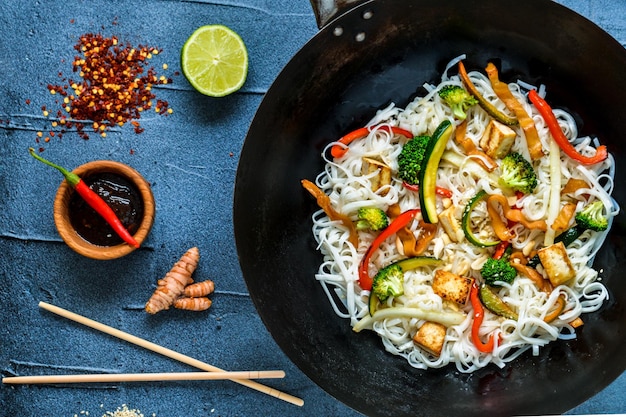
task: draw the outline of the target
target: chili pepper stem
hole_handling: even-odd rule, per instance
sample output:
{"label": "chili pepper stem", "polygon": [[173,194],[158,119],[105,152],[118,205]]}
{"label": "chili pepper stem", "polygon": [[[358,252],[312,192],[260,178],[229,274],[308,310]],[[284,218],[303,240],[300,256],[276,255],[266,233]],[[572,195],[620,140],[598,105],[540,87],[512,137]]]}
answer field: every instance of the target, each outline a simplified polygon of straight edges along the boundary
{"label": "chili pepper stem", "polygon": [[34,148],[29,148],[29,153],[30,151],[31,156],[47,165],[52,167],[60,171],[68,182],[74,189],[80,180],[79,176],[75,174],[60,166],[49,161],[37,154],[35,152]]}

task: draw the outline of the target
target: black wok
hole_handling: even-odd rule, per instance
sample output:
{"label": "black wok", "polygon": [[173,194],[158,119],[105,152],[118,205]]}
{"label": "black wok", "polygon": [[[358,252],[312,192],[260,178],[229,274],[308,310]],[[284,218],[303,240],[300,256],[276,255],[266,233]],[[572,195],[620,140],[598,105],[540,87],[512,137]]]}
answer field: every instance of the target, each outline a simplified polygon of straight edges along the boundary
{"label": "black wok", "polygon": [[[626,369],[623,345],[626,341],[626,282],[621,271],[626,254],[624,215],[620,214],[596,262],[611,297],[601,311],[584,316],[585,324],[574,341],[555,341],[534,358],[529,352],[502,369],[491,367],[469,374],[458,373],[454,367],[424,371],[411,368],[404,359],[386,353],[379,339],[372,332],[353,333],[348,322],[336,316],[314,275],[321,260],[312,237],[310,215],[317,209],[314,200],[299,186],[302,178],[314,179],[323,166],[319,154],[327,143],[370,120],[376,110],[392,101],[404,107],[425,81],[437,82],[447,60],[465,52],[468,69],[483,69],[490,59],[501,68],[501,78],[509,82],[518,78],[547,87],[549,101],[556,107],[564,106],[579,118],[580,133],[598,136],[616,157],[618,179],[626,165],[623,134],[626,50],[594,24],[562,6],[546,0],[382,0],[363,3],[328,24],[293,57],[266,94],[251,125],[242,152],[236,180],[234,207],[235,234],[242,270],[253,301],[266,327],[289,358],[309,377],[331,395],[360,412],[371,416],[437,415],[517,415],[561,413],[576,406],[605,387]],[[625,186],[618,182],[614,197],[626,208]]]}

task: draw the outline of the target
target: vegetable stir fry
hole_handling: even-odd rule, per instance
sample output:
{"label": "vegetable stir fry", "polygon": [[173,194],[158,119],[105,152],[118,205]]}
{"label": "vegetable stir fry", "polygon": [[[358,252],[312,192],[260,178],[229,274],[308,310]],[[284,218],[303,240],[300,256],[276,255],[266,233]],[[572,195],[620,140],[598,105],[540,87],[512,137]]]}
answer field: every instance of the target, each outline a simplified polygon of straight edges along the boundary
{"label": "vegetable stir fry", "polygon": [[484,71],[467,71],[461,56],[450,63],[448,69],[458,64],[458,74],[444,74],[439,84],[424,84],[426,92],[401,109],[394,104],[379,110],[369,124],[330,143],[322,155],[326,166],[314,182],[303,180],[303,184],[322,208],[313,214],[313,233],[324,259],[316,276],[338,316],[348,319],[355,332],[370,330],[379,334],[386,350],[403,357],[415,368],[441,367],[453,363],[461,372],[470,372],[493,363],[501,367],[529,348],[535,354],[551,340],[576,338],[576,328],[584,324],[584,314],[599,309],[608,294],[592,264],[619,209],[611,195],[614,173],[613,158],[595,138],[580,137],[572,115],[547,105],[545,88],[501,81],[496,66],[489,62]]}

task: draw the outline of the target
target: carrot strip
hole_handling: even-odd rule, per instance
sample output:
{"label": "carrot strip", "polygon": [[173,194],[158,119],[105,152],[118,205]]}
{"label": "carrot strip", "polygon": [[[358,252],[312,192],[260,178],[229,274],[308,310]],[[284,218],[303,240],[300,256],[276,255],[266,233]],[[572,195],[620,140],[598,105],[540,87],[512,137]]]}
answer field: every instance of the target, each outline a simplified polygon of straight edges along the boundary
{"label": "carrot strip", "polygon": [[589,184],[585,181],[581,179],[570,178],[565,185],[561,191],[561,195],[569,194],[573,194],[574,193],[580,189],[588,189],[590,188]]}
{"label": "carrot strip", "polygon": [[[498,194],[488,196],[488,211],[492,205],[495,209],[495,204],[499,203],[501,206],[505,217],[509,220],[516,223],[521,223],[525,227],[531,229],[536,229],[546,231],[547,229],[547,223],[543,220],[529,221],[523,214],[521,210],[512,208],[509,205],[506,197]],[[492,215],[491,210],[489,215]],[[497,214],[497,211],[493,212]]]}
{"label": "carrot strip", "polygon": [[396,234],[402,243],[405,256],[412,257],[421,255],[427,248],[430,243],[434,238],[436,234],[438,226],[435,224],[427,223],[422,220],[420,220],[418,224],[423,231],[418,240],[413,233],[408,227],[399,230]]}
{"label": "carrot strip", "polygon": [[300,182],[306,190],[314,197],[316,198],[318,206],[323,209],[330,219],[334,221],[339,220],[348,229],[350,235],[349,240],[355,248],[358,248],[358,234],[354,224],[350,217],[335,210],[331,203],[330,199],[322,190],[309,180],[304,179]]}
{"label": "carrot strip", "polygon": [[549,323],[557,318],[561,313],[565,307],[565,299],[563,295],[560,295],[557,300],[557,303],[556,308],[544,317],[544,322]]}
{"label": "carrot strip", "polygon": [[575,214],[576,208],[576,204],[572,203],[566,203],[561,209],[559,213],[553,223],[552,223],[551,227],[557,234],[567,229],[571,221]]}
{"label": "carrot strip", "polygon": [[504,124],[511,126],[518,124],[518,120],[514,118],[510,117],[499,110],[493,104],[483,97],[479,90],[478,90],[469,77],[462,61],[460,61],[458,65],[459,71],[459,76],[461,79],[463,84],[470,94],[471,94],[478,100],[479,104],[490,116]]}
{"label": "carrot strip", "polygon": [[549,293],[551,292],[553,288],[549,280],[544,279],[542,275],[537,271],[533,268],[516,262],[511,262],[510,264],[517,272],[526,277],[532,280],[539,289],[544,292]]}
{"label": "carrot strip", "polygon": [[484,152],[478,149],[472,140],[466,136],[467,126],[467,120],[465,120],[460,124],[458,125],[455,131],[455,142],[463,148],[464,152],[485,169],[486,171],[491,172],[497,168],[497,163],[489,156]]}
{"label": "carrot strip", "polygon": [[[507,225],[502,219],[499,212],[495,206],[493,202],[500,202],[500,199],[491,198],[495,196],[490,196],[487,200],[487,210],[489,215],[491,219],[491,223],[495,233],[498,238],[503,241],[509,241],[515,236],[513,232],[509,229]],[[505,204],[501,204],[504,210],[508,205],[505,198]]]}
{"label": "carrot strip", "polygon": [[514,97],[507,84],[499,80],[498,75],[498,71],[494,64],[490,62],[486,67],[486,71],[495,93],[503,102],[507,108],[515,114],[519,122],[520,126],[524,132],[529,152],[532,160],[536,160],[544,156],[541,142],[533,120],[528,114],[518,100]]}

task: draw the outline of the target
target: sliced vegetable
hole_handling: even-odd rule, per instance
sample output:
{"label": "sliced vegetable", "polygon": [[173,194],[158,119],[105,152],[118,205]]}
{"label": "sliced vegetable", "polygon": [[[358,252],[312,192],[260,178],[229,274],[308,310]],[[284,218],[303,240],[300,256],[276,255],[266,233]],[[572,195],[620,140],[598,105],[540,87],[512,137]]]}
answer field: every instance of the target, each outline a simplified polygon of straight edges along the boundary
{"label": "sliced vegetable", "polygon": [[396,262],[405,272],[411,270],[421,267],[428,266],[436,266],[442,264],[443,262],[442,260],[434,257],[424,256],[418,256],[401,260]]}
{"label": "sliced vegetable", "polygon": [[487,75],[497,96],[502,100],[506,107],[516,115],[520,126],[524,132],[528,150],[532,160],[536,160],[540,158],[544,155],[541,142],[533,120],[528,114],[520,102],[514,97],[507,84],[499,80],[498,75],[498,71],[494,64],[490,62],[486,68]]}
{"label": "sliced vegetable", "polygon": [[304,179],[300,182],[306,190],[315,198],[319,207],[323,209],[330,219],[334,221],[340,221],[348,229],[350,236],[349,241],[356,249],[358,246],[358,236],[355,225],[348,215],[338,212],[332,205],[330,199],[319,187],[309,180]]}
{"label": "sliced vegetable", "polygon": [[508,256],[507,254],[511,252],[511,243],[508,241],[502,241],[497,245],[494,253],[492,257],[492,258],[497,259],[501,259],[506,256],[507,258]]}
{"label": "sliced vegetable", "polygon": [[524,265],[520,263],[515,262],[511,262],[511,266],[512,266],[516,269],[518,273],[532,280],[539,289],[544,292],[549,293],[552,291],[553,287],[549,280],[545,279],[538,271],[528,265]]}
{"label": "sliced vegetable", "polygon": [[465,69],[464,65],[461,60],[459,63],[459,75],[466,89],[477,99],[480,106],[492,117],[500,122],[510,126],[516,125],[518,124],[518,120],[505,114],[495,107],[493,104],[483,97],[471,80]]}
{"label": "sliced vegetable", "polygon": [[585,165],[592,165],[604,161],[608,156],[608,152],[606,146],[602,145],[597,148],[595,156],[586,156],[579,153],[564,134],[552,109],[544,99],[540,97],[536,90],[531,90],[528,95],[530,100],[543,118],[553,138],[563,152],[569,157]]}
{"label": "sliced vegetable", "polygon": [[437,223],[438,219],[436,211],[436,187],[437,173],[440,161],[447,144],[454,130],[452,123],[448,120],[444,120],[436,129],[428,146],[421,168],[419,184],[420,184],[419,193],[420,204],[424,221],[428,223]]}
{"label": "sliced vegetable", "polygon": [[[451,190],[447,189],[446,188],[437,186],[436,189],[435,193],[440,196],[442,197],[451,198],[453,194]],[[419,192],[419,185],[410,184],[406,182],[403,182],[403,186],[409,190],[416,192]]]}
{"label": "sliced vegetable", "polygon": [[[347,145],[357,139],[363,138],[369,134],[373,128],[364,127],[355,130],[347,134],[340,138],[337,142],[338,142],[344,145]],[[408,138],[413,138],[413,134],[409,131],[398,127],[381,126],[380,128],[389,131],[389,128],[392,133],[404,136]],[[331,154],[334,158],[338,158],[344,155],[348,151],[348,147],[343,147],[339,145],[334,145],[331,149]]]}
{"label": "sliced vegetable", "polygon": [[385,240],[407,225],[411,221],[420,213],[420,209],[413,209],[404,212],[394,219],[386,229],[385,229],[375,238],[365,254],[359,266],[359,284],[362,289],[367,290],[371,290],[373,281],[369,274],[369,262],[374,253]]}
{"label": "sliced vegetable", "polygon": [[491,220],[491,224],[496,235],[500,240],[505,241],[511,240],[515,235],[513,231],[508,228],[508,223],[503,220],[494,202],[500,202],[500,200],[495,200],[491,197],[502,197],[504,200],[504,205],[502,205],[504,210],[509,207],[505,197],[497,195],[487,197],[487,209],[489,216]]}
{"label": "sliced vegetable", "polygon": [[397,231],[397,236],[401,242],[405,256],[410,256],[412,257],[421,255],[427,248],[436,235],[438,227],[436,224],[427,223],[420,219],[418,226],[421,231],[418,240],[414,233],[407,226]]}
{"label": "sliced vegetable", "polygon": [[490,172],[494,171],[498,166],[496,162],[488,155],[484,152],[478,149],[473,141],[466,136],[467,126],[467,120],[463,120],[456,128],[455,133],[455,142],[462,147],[466,155],[470,156],[476,162],[482,166],[486,170]]}
{"label": "sliced vegetable", "polygon": [[556,305],[554,309],[544,317],[544,322],[549,323],[554,320],[561,314],[564,309],[566,305],[566,301],[564,296],[563,295],[559,295],[557,299]]}
{"label": "sliced vegetable", "polygon": [[484,306],[493,313],[497,315],[505,318],[514,320],[518,320],[518,316],[512,308],[497,295],[494,292],[489,286],[483,284],[480,288],[479,297]]}
{"label": "sliced vegetable", "polygon": [[368,307],[369,315],[372,316],[374,315],[378,307],[380,301],[377,295],[372,291],[371,291],[369,296],[368,303]]}
{"label": "sliced vegetable", "polygon": [[558,215],[553,223],[552,222],[551,228],[557,233],[561,233],[568,228],[571,221],[574,217],[577,207],[575,203],[566,203],[561,209]]}
{"label": "sliced vegetable", "polygon": [[543,231],[547,231],[547,223],[543,220],[538,220],[532,221],[527,219],[524,215],[521,210],[510,207],[507,200],[504,196],[497,194],[489,195],[488,201],[488,205],[492,207],[498,203],[500,204],[505,217],[508,220],[515,223],[520,223],[529,229],[535,229]]}
{"label": "sliced vegetable", "polygon": [[372,326],[374,322],[386,319],[401,318],[405,317],[410,318],[414,318],[439,323],[447,327],[461,324],[465,319],[466,315],[460,312],[454,311],[428,310],[420,308],[399,307],[389,308],[377,310],[373,316],[367,315],[353,326],[353,332],[359,332]]}
{"label": "sliced vegetable", "polygon": [[473,343],[480,352],[489,353],[493,351],[495,344],[495,337],[493,333],[490,336],[487,343],[483,343],[480,337],[479,333],[484,317],[484,310],[479,298],[479,288],[474,280],[470,293],[470,300],[474,313],[474,319],[472,324],[471,335]]}
{"label": "sliced vegetable", "polygon": [[485,190],[481,190],[470,200],[464,210],[462,217],[462,228],[465,235],[469,242],[476,246],[481,247],[489,247],[498,245],[500,242],[500,240],[494,240],[484,241],[480,239],[474,234],[472,230],[471,219],[471,215],[474,209],[478,203],[484,200],[489,196]]}

